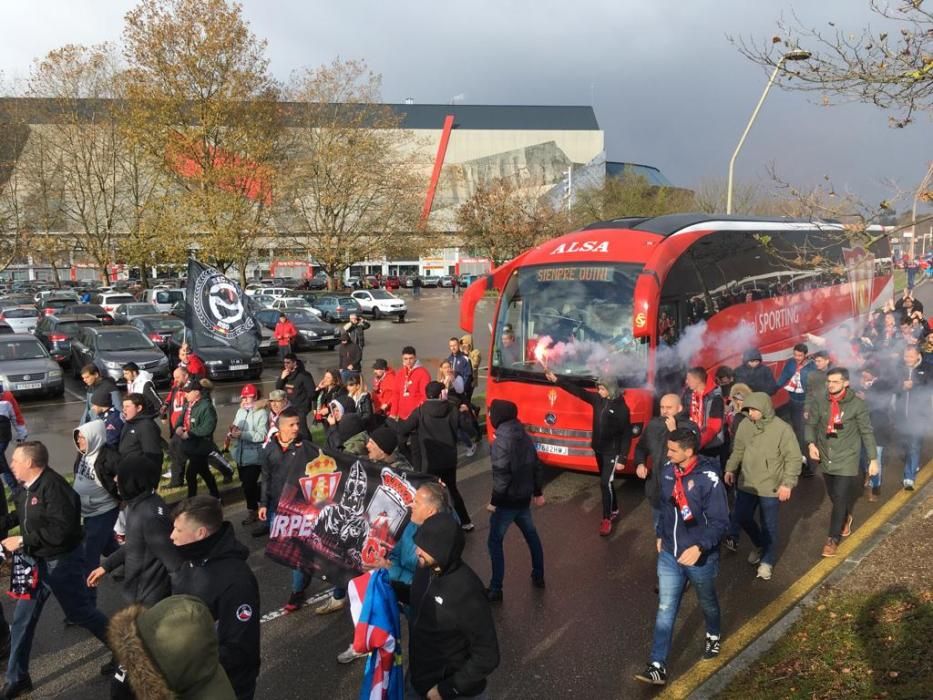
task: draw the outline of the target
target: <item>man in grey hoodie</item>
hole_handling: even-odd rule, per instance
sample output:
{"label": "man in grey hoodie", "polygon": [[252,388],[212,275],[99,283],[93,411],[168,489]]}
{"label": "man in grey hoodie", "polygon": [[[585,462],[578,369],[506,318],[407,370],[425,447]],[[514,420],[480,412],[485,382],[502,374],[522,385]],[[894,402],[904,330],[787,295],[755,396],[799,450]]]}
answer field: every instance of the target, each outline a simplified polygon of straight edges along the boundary
{"label": "man in grey hoodie", "polygon": [[[80,498],[81,512],[85,532],[84,543],[84,579],[100,564],[100,556],[111,554],[117,547],[113,531],[119,512],[119,499],[115,479],[119,456],[116,450],[106,444],[106,428],[103,420],[95,420],[84,424],[74,431],[74,440],[78,452],[74,465],[74,489]],[[96,603],[96,589],[91,589],[92,597]]]}

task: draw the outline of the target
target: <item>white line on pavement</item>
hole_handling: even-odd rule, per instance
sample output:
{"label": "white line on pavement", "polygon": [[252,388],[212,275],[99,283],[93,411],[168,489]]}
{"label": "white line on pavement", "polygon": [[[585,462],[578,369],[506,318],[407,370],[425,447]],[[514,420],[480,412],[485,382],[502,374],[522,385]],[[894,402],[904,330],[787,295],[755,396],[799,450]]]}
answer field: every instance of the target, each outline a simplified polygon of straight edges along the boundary
{"label": "white line on pavement", "polygon": [[[260,625],[290,614],[283,607],[271,612],[267,613],[260,618]],[[308,599],[303,603],[302,607],[316,605],[322,602],[331,596],[331,591],[328,590],[315,595]]]}

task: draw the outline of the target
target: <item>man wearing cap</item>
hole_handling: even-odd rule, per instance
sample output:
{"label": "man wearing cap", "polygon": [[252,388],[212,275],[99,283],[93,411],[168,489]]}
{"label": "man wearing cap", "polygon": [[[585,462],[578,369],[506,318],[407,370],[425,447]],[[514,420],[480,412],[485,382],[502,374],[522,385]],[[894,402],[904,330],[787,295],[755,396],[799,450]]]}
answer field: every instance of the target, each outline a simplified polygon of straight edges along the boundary
{"label": "man wearing cap", "polygon": [[382,463],[398,470],[413,471],[412,465],[398,449],[398,437],[396,431],[386,426],[382,426],[370,432],[366,447],[368,457],[373,461]]}
{"label": "man wearing cap", "polygon": [[189,498],[197,494],[197,476],[201,476],[213,497],[220,498],[215,478],[209,469],[208,456],[214,448],[213,435],[217,422],[216,410],[201,382],[210,382],[191,377],[183,387],[187,404],[181,425],[176,430],[176,434],[183,440],[182,447],[188,459],[188,466],[186,476]]}
{"label": "man wearing cap", "polygon": [[[748,533],[754,548],[748,559],[749,564],[758,565],[757,578],[770,581],[777,556],[779,503],[789,500],[801,470],[801,454],[794,431],[789,425],[775,415],[770,396],[761,392],[753,392],[744,398],[742,410],[748,417],[740,425],[735,435],[732,453],[727,463],[723,481],[730,486],[737,482],[734,516],[736,523]],[[760,510],[761,528],[755,520],[755,510]]]}
{"label": "man wearing cap", "polygon": [[232,444],[231,454],[237,465],[249,516],[240,524],[249,525],[258,521],[258,509],[260,493],[260,481],[263,457],[263,448],[268,432],[269,412],[264,408],[257,408],[256,403],[260,393],[254,384],[247,384],[242,389],[240,395],[240,406],[236,413],[228,433]]}
{"label": "man wearing cap", "polygon": [[120,411],[111,404],[112,395],[106,385],[102,385],[94,389],[90,399],[91,409],[95,418],[103,421],[106,429],[106,444],[110,447],[117,449],[119,445],[124,424]]}
{"label": "man wearing cap", "polygon": [[121,406],[121,396],[115,382],[108,376],[102,376],[98,367],[93,364],[87,364],[81,370],[81,378],[87,389],[85,404],[85,410],[79,425],[99,417],[93,409],[92,404],[95,392],[99,390],[106,391],[110,396],[110,400],[105,403],[99,403],[98,406]]}
{"label": "man wearing cap", "polygon": [[283,360],[288,355],[292,353],[292,344],[294,340],[298,335],[298,331],[294,324],[289,320],[286,314],[283,312],[280,314],[274,330],[274,338],[277,340],[279,360]]}
{"label": "man wearing cap", "polygon": [[432,700],[459,697],[485,699],[489,697],[486,688],[487,678],[499,665],[499,649],[494,621],[479,578],[461,558],[464,547],[464,534],[449,514],[438,513],[426,519],[414,536],[419,566],[412,580],[409,651],[408,697]]}
{"label": "man wearing cap", "polygon": [[313,377],[294,353],[288,353],[283,360],[283,369],[276,383],[276,389],[284,390],[292,407],[300,417],[300,423],[299,427],[303,438],[310,441],[310,432],[307,422],[307,416],[311,408],[312,403],[317,394],[317,391]]}
{"label": "man wearing cap", "polygon": [[380,358],[375,360],[372,366],[373,374],[373,380],[371,384],[371,394],[376,421],[381,424],[385,421],[386,417],[391,416],[397,405],[396,382],[395,371],[390,367],[385,359]]}

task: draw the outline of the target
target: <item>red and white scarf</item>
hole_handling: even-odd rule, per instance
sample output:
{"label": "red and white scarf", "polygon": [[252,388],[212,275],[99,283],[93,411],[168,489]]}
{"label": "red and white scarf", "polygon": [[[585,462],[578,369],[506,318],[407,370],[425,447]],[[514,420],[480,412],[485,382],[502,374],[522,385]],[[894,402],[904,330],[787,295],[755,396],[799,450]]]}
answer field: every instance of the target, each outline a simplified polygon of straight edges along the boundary
{"label": "red and white scarf", "polygon": [[826,432],[827,436],[834,436],[838,433],[836,426],[842,422],[842,417],[843,413],[840,407],[840,402],[846,397],[846,389],[843,390],[837,394],[828,393],[828,397],[830,402],[830,413]]}
{"label": "red and white scarf", "polygon": [[675,483],[673,488],[672,497],[678,509],[684,516],[684,520],[688,521],[693,519],[693,515],[688,508],[684,510],[688,503],[682,480],[691,473],[698,463],[698,458],[694,455],[682,466],[674,465],[674,471]]}
{"label": "red and white scarf", "polygon": [[690,420],[694,422],[701,430],[705,427],[704,393],[703,390],[693,390],[691,393],[689,411]]}

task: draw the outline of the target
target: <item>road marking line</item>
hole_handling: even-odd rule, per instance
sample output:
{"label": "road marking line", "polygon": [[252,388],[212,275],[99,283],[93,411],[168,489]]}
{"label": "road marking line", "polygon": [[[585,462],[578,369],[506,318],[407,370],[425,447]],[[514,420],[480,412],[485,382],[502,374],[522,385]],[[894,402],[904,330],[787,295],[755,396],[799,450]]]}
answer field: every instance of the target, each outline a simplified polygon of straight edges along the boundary
{"label": "road marking line", "polygon": [[900,490],[839,545],[837,557],[822,559],[774,600],[746,622],[731,636],[724,636],[720,655],[716,659],[699,661],[656,697],[665,700],[682,700],[686,698],[760,636],[836,569],[846,562],[848,555],[870,538],[884,525],[933,477],[933,460],[930,460],[918,476],[915,492]]}
{"label": "road marking line", "polygon": [[[287,615],[292,614],[288,612],[283,607],[268,613],[260,617],[260,625]],[[305,601],[299,610],[305,607],[315,605],[322,602],[331,596],[331,591],[327,590],[313,596]],[[297,610],[292,612],[299,612]]]}
{"label": "road marking line", "polygon": [[69,394],[76,398],[76,399],[82,403],[86,401],[86,396],[80,395],[69,388],[65,386],[65,391]]}

